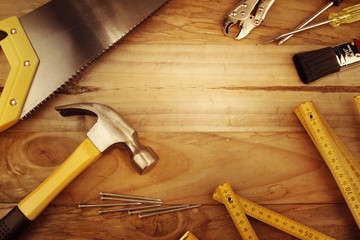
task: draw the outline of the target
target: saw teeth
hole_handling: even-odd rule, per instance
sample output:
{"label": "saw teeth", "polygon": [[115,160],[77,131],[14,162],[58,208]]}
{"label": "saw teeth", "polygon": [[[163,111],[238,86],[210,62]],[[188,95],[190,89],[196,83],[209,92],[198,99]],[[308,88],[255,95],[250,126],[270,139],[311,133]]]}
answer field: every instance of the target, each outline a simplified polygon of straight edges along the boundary
{"label": "saw teeth", "polygon": [[91,65],[95,62],[102,56],[110,49],[121,40],[124,36],[133,31],[136,27],[140,25],[149,18],[153,16],[155,14],[167,4],[172,0],[168,0],[161,6],[151,14],[147,17],[137,24],[131,29],[125,33],[118,39],[105,48],[99,53],[94,57],[91,59],[78,70],[67,80],[58,87],[55,91],[51,93],[44,99],[34,107],[26,113],[25,112],[24,116],[20,117],[20,121],[26,118],[30,115],[38,108],[61,89],[65,87],[68,84],[75,78],[80,74],[84,72]]}

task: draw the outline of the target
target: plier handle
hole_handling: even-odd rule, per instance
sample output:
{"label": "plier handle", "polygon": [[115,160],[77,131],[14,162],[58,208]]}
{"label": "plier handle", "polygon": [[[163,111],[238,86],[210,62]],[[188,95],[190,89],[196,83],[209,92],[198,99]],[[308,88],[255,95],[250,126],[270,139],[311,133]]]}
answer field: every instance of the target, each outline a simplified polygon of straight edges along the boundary
{"label": "plier handle", "polygon": [[240,30],[235,39],[241,39],[247,36],[253,29],[261,24],[270,8],[275,1],[276,0],[241,0],[227,15],[224,20],[223,25],[223,31],[225,35],[228,35],[230,27],[238,22]]}

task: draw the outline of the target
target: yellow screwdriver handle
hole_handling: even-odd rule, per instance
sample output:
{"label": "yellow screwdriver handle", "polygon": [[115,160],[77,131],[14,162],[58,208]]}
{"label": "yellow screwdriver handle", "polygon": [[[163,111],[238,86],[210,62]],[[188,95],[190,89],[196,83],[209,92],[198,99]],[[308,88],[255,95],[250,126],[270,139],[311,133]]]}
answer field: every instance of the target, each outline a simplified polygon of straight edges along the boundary
{"label": "yellow screwdriver handle", "polygon": [[329,18],[329,20],[333,20],[330,23],[331,26],[336,27],[340,26],[340,24],[347,23],[351,23],[360,20],[360,4],[358,4],[353,6],[345,8],[341,11],[336,13],[334,12],[330,13]]}
{"label": "yellow screwdriver handle", "polygon": [[101,156],[101,152],[97,149],[88,137],[75,151],[62,165],[41,184],[18,204],[18,207],[23,214],[31,221],[35,219],[51,202],[54,198],[84,170]]}

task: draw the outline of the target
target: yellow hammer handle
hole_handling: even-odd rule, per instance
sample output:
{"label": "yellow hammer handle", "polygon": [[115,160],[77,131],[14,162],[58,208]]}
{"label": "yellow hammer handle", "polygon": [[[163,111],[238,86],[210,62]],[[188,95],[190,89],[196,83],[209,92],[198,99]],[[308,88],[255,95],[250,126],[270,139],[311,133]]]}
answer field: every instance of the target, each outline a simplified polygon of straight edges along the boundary
{"label": "yellow hammer handle", "polygon": [[101,153],[94,145],[90,140],[91,139],[86,139],[64,163],[42,183],[32,192],[21,201],[18,205],[19,210],[30,220],[34,220],[51,202],[53,199],[83,171],[101,156]]}

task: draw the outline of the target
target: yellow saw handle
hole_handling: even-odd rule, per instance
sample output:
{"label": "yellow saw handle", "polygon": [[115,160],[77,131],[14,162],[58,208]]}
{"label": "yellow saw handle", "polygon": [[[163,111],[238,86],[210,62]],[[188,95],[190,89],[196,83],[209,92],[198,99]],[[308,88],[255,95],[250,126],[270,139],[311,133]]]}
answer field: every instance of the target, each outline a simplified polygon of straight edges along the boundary
{"label": "yellow saw handle", "polygon": [[25,229],[27,225],[37,217],[65,187],[71,183],[76,177],[95,161],[102,155],[101,153],[89,139],[86,139],[64,163],[42,183],[33,191],[27,196],[11,211],[2,219],[0,221],[0,226],[6,226],[7,231],[5,232],[0,228],[0,240],[4,234],[5,239],[12,239],[20,234]]}
{"label": "yellow saw handle", "polygon": [[20,22],[17,17],[11,17],[0,21],[0,32],[2,37],[0,39],[0,45],[10,65],[11,69],[6,81],[3,91],[0,98],[0,132],[1,132],[11,127],[19,121],[25,100],[38,66],[39,60]]}

